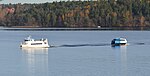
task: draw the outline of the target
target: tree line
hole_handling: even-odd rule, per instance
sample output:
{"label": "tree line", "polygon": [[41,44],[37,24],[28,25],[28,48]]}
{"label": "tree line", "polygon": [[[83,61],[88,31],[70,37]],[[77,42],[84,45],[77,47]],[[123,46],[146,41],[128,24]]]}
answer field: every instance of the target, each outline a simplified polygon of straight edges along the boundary
{"label": "tree line", "polygon": [[96,1],[63,1],[50,3],[32,4],[20,4],[22,3],[14,4],[1,4],[0,7],[0,26],[9,27],[56,27],[81,28],[85,27],[90,28],[94,28],[99,26],[104,27],[150,27],[150,0],[100,0]]}

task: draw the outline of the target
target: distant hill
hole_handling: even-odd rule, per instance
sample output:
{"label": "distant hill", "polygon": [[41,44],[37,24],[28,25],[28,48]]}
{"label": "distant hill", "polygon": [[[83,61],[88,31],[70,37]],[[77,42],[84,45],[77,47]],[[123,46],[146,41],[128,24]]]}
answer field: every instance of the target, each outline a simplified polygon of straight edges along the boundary
{"label": "distant hill", "polygon": [[27,27],[31,28],[38,27],[58,27],[77,28],[96,28],[100,26],[101,27],[150,27],[150,0],[106,0],[108,1],[103,0],[99,0],[97,1],[65,1],[49,3],[33,4],[4,4],[0,5],[0,26],[9,27]]}

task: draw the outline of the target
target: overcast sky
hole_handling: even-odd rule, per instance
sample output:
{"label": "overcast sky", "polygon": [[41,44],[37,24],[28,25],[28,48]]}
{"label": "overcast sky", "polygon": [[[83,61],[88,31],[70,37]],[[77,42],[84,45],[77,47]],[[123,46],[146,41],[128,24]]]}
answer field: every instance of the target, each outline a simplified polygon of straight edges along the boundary
{"label": "overcast sky", "polygon": [[[43,3],[57,1],[55,0],[2,0],[0,3],[1,4],[6,4],[13,3],[11,4],[22,3]],[[61,0],[56,0],[59,1]]]}

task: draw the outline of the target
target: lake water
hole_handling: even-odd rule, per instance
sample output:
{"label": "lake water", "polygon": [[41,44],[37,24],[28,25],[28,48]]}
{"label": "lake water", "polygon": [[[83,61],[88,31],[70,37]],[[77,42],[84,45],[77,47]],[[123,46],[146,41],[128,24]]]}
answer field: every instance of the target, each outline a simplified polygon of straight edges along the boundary
{"label": "lake water", "polygon": [[[150,74],[150,31],[9,31],[1,30],[0,33],[0,76],[149,76]],[[32,37],[37,39],[42,38],[48,38],[50,44],[54,46],[56,47],[54,47],[45,49],[43,48],[40,49],[36,48],[20,48],[20,41],[21,43],[26,36],[31,35]],[[110,43],[112,39],[118,37],[123,37],[127,38],[129,44],[128,46],[116,47],[111,47]]]}

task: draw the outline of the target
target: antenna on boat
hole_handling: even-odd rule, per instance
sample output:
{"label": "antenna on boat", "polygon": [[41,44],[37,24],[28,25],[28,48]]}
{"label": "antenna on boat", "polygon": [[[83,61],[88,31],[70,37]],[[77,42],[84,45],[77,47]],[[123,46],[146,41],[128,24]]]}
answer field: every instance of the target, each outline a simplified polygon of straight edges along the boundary
{"label": "antenna on boat", "polygon": [[31,35],[30,35],[25,39],[30,40],[31,39]]}

